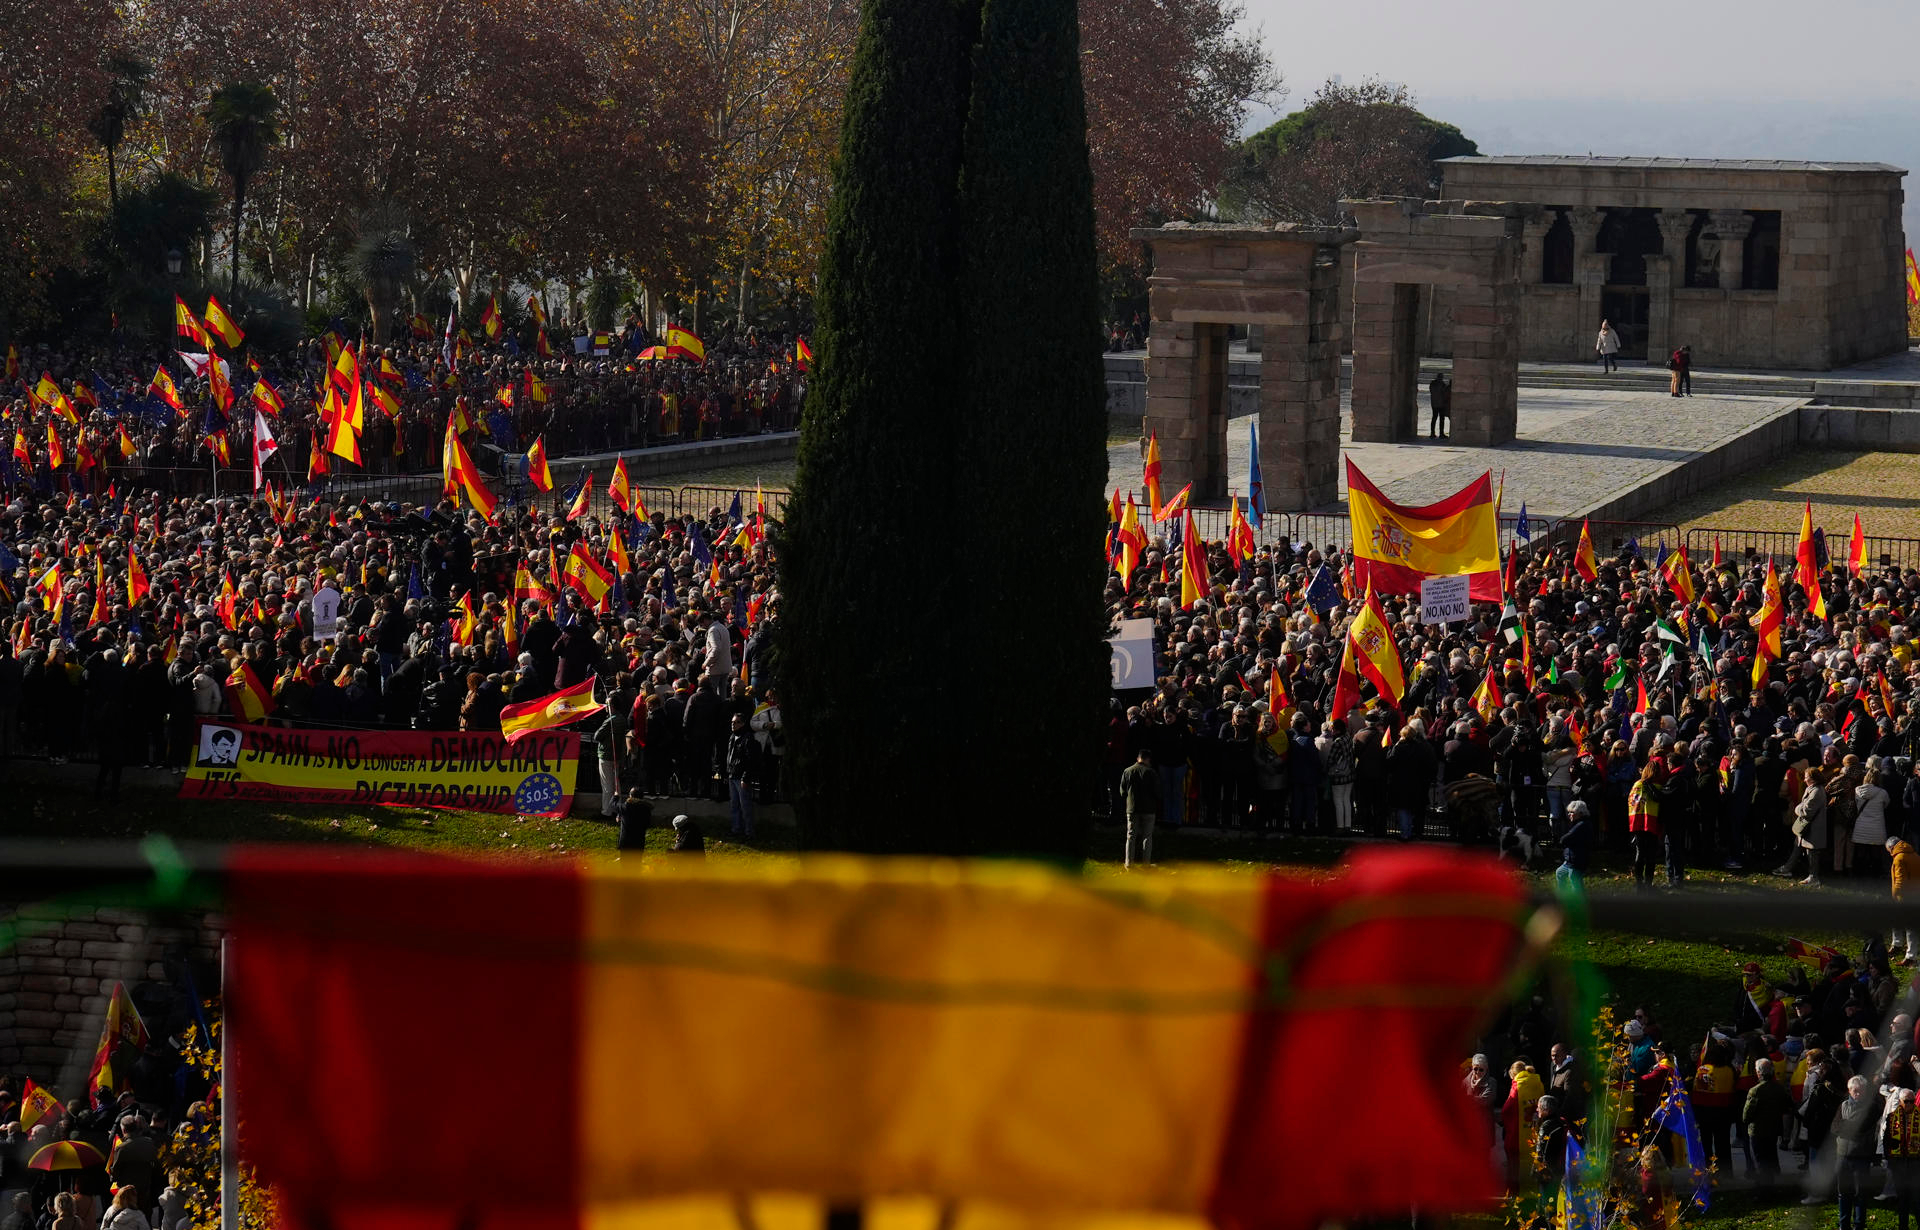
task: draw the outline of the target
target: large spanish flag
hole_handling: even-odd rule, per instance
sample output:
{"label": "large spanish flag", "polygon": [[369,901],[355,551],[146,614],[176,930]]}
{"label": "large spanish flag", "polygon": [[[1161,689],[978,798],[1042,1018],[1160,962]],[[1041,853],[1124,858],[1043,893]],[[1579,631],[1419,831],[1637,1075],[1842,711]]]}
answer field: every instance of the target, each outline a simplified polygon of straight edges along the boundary
{"label": "large spanish flag", "polygon": [[503,707],[500,714],[501,729],[506,741],[512,743],[539,731],[572,724],[603,711],[607,707],[594,699],[593,694],[596,678],[589,678],[577,684],[540,698]]}
{"label": "large spanish flag", "polygon": [[1490,473],[1485,473],[1456,493],[1434,504],[1414,508],[1391,502],[1348,457],[1346,466],[1357,583],[1378,593],[1418,594],[1423,577],[1466,574],[1470,577],[1469,595],[1475,601],[1500,602],[1502,597],[1496,509]]}
{"label": "large spanish flag", "polygon": [[[1498,1194],[1488,1122],[1460,1088],[1456,1063],[1518,967],[1528,906],[1518,879],[1488,858],[1440,849],[1368,850],[1322,881],[1194,869],[1173,877],[1085,878],[1032,864],[818,858],[791,865],[736,862],[467,862],[412,855],[260,848],[236,854],[225,872],[232,947],[225,995],[236,1050],[227,1078],[247,1116],[247,1158],[303,1223],[391,1229],[740,1226],[764,1193],[869,1207],[869,1220],[911,1230],[994,1221],[1001,1228],[1101,1214],[1140,1229],[1284,1230],[1341,1218],[1467,1209]],[[529,1172],[529,1138],[448,1093],[489,1072],[510,1080],[509,1118],[537,1137],[538,1182],[499,1182]],[[1364,1096],[1341,1055],[1365,1038],[1368,1086],[1392,1096]]]}

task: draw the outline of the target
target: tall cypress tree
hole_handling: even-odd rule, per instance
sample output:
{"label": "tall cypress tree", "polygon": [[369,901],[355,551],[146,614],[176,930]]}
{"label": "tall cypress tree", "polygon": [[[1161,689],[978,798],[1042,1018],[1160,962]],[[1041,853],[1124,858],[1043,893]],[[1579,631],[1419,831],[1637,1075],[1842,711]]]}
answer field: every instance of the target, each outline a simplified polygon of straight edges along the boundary
{"label": "tall cypress tree", "polygon": [[1102,594],[1106,411],[1092,194],[1075,0],[984,0],[961,179],[963,315],[967,433],[956,460],[979,494],[969,517],[971,579],[984,599],[971,648],[1004,690],[974,690],[967,729],[985,738],[974,758],[992,766],[999,802],[983,818],[982,844],[989,849],[1078,854],[1084,850],[1089,805],[1098,777],[1110,672]]}
{"label": "tall cypress tree", "polygon": [[965,588],[945,539],[958,510],[950,441],[963,428],[964,403],[951,375],[962,308],[952,293],[959,260],[958,181],[979,0],[866,0],[851,71],[817,295],[817,368],[803,416],[795,496],[787,509],[777,653],[795,799],[805,847],[875,851],[962,851],[968,844],[955,748],[956,696],[980,663],[965,641],[975,620],[958,599]]}

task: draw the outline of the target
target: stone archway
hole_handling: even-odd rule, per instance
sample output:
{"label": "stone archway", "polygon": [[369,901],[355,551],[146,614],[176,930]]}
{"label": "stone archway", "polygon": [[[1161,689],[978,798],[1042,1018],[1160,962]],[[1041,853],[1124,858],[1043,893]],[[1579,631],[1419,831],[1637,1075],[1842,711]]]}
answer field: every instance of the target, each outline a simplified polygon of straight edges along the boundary
{"label": "stone archway", "polygon": [[1260,325],[1259,451],[1267,508],[1278,510],[1310,509],[1338,499],[1339,421],[1339,367],[1343,324],[1339,316],[1340,248],[1358,237],[1354,229],[1283,224],[1262,228],[1207,223],[1132,230],[1134,240],[1152,245],[1154,270],[1148,282],[1151,321],[1148,342],[1145,430],[1159,437],[1165,496],[1193,481],[1196,502],[1223,502],[1228,494],[1226,381],[1228,325]]}
{"label": "stone archway", "polygon": [[1424,202],[1410,197],[1342,201],[1361,231],[1354,249],[1352,380],[1353,440],[1395,442],[1416,437],[1419,374],[1418,321],[1423,297],[1433,296],[1433,311],[1446,313],[1451,325],[1453,365],[1452,438],[1459,444],[1484,447],[1507,443],[1516,437],[1520,335],[1520,273],[1526,220],[1540,212],[1540,206],[1492,202]]}

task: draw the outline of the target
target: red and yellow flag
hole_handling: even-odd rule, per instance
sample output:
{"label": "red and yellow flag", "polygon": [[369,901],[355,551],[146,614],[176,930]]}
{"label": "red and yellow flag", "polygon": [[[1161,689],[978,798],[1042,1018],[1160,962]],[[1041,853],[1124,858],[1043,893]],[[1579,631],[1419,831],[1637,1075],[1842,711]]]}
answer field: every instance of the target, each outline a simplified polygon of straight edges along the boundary
{"label": "red and yellow flag", "polygon": [[236,718],[248,722],[259,722],[275,710],[276,704],[270,692],[261,682],[257,675],[245,661],[240,661],[227,678],[226,687],[230,706]]}
{"label": "red and yellow flag", "polygon": [[269,417],[277,417],[284,408],[284,401],[270,383],[262,378],[255,381],[251,393],[251,401],[261,411]]}
{"label": "red and yellow flag", "polygon": [[489,341],[497,341],[503,333],[504,325],[499,309],[497,291],[483,308],[481,321],[484,333]]}
{"label": "red and yellow flag", "polygon": [[1848,567],[1851,575],[1858,577],[1866,565],[1866,541],[1860,516],[1855,514],[1848,552]]}
{"label": "red and yellow flag", "polygon": [[204,318],[206,329],[219,337],[223,344],[230,348],[238,348],[245,335],[216,298],[210,294]]}
{"label": "red and yellow flag", "polygon": [[34,392],[39,402],[47,407],[50,413],[58,415],[71,423],[78,423],[78,418],[73,405],[57,383],[48,372],[43,374]]}
{"label": "red and yellow flag", "polygon": [[1256,546],[1252,527],[1243,515],[1236,495],[1231,498],[1230,524],[1226,545],[1229,556],[1236,569],[1254,554]]}
{"label": "red and yellow flag", "polygon": [[150,394],[158,395],[175,410],[184,414],[184,406],[178,390],[169,373],[162,366],[157,369],[148,389]]}
{"label": "red and yellow flag", "polygon": [[33,469],[31,450],[23,430],[16,429],[14,437],[12,452],[15,459],[26,473],[31,474]]}
{"label": "red and yellow flag", "polygon": [[1752,676],[1752,687],[1757,690],[1764,685],[1770,662],[1779,658],[1782,652],[1782,626],[1784,618],[1784,601],[1780,580],[1775,566],[1770,558],[1763,590],[1763,603],[1753,620],[1753,626],[1758,637]]}
{"label": "red and yellow flag", "polygon": [[614,565],[616,575],[623,576],[631,571],[631,561],[618,524],[616,521],[609,532],[608,553],[609,562]]}
{"label": "red and yellow flag", "polygon": [[552,491],[553,483],[542,436],[536,438],[526,455],[528,463],[528,478],[538,492],[545,493]]}
{"label": "red and yellow flag", "polygon": [[583,542],[576,541],[567,558],[564,575],[566,583],[591,604],[597,604],[611,590],[613,578],[604,567],[592,558]]}
{"label": "red and yellow flag", "polygon": [[491,524],[498,501],[486,486],[482,477],[450,419],[444,434],[443,447],[443,494],[456,497],[464,494],[470,503]]}
{"label": "red and yellow flag", "polygon": [[475,643],[478,629],[478,620],[473,607],[471,592],[462,595],[458,608],[458,616],[453,622],[452,638],[455,644],[462,646],[470,646]]}
{"label": "red and yellow flag", "polygon": [[117,442],[118,448],[123,458],[131,458],[136,454],[137,448],[127,433],[124,424],[118,424],[117,429]]}
{"label": "red and yellow flag", "polygon": [[139,562],[131,544],[127,545],[127,584],[129,605],[135,605],[148,595],[151,588],[147,577]]}
{"label": "red and yellow flag", "polygon": [[1377,593],[1418,594],[1422,580],[1432,576],[1468,574],[1470,597],[1476,601],[1500,602],[1502,595],[1496,509],[1490,471],[1442,501],[1419,507],[1402,506],[1386,498],[1349,457],[1347,464],[1350,516],[1358,584]]}
{"label": "red and yellow flag", "polygon": [[1826,611],[1823,592],[1821,588],[1809,499],[1803,506],[1803,520],[1796,548],[1795,583],[1801,586],[1806,594],[1810,612],[1815,618],[1826,619]]}
{"label": "red and yellow flag", "polygon": [[46,426],[49,468],[56,470],[64,464],[65,458],[64,449],[61,439],[54,423],[49,421]]}
{"label": "red and yellow flag", "polygon": [[1147,538],[1139,518],[1139,511],[1129,490],[1124,512],[1120,518],[1117,539],[1118,548],[1116,566],[1124,587],[1130,589],[1131,575],[1138,568],[1147,546]]}
{"label": "red and yellow flag", "polygon": [[50,1090],[36,1085],[32,1078],[27,1078],[24,1085],[21,1101],[19,1120],[22,1130],[29,1130],[45,1117],[63,1113],[63,1108],[57,1098]]}
{"label": "red and yellow flag", "polygon": [[1376,593],[1369,587],[1361,607],[1349,628],[1332,706],[1329,711],[1331,717],[1344,717],[1360,704],[1360,682],[1362,677],[1372,684],[1384,702],[1397,708],[1405,691],[1405,679],[1399,651]]}
{"label": "red and yellow flag", "polygon": [[691,330],[681,326],[669,325],[666,331],[666,342],[670,357],[676,357],[704,363],[705,354],[703,340]]}
{"label": "red and yellow flag", "polygon": [[[148,1032],[123,983],[116,982],[109,1000],[103,1030],[89,1073],[88,1094],[91,1105],[97,1108],[127,1085],[126,1070],[149,1042]],[[114,1064],[123,1049],[132,1052],[121,1061],[121,1070],[116,1071]]]}
{"label": "red and yellow flag", "polygon": [[517,569],[513,593],[514,604],[530,600],[538,601],[550,606],[553,601],[553,595],[544,584],[534,577],[523,558]]}
{"label": "red and yellow flag", "polygon": [[[1439,848],[1363,849],[1332,875],[1311,880],[1203,869],[1087,890],[1082,878],[1037,864],[830,859],[771,870],[736,860],[681,864],[456,861],[409,853],[327,854],[264,846],[238,853],[227,870],[234,1070],[274,1074],[248,1086],[249,1163],[303,1215],[339,1220],[423,1207],[466,1208],[481,1223],[511,1217],[515,1193],[474,1178],[525,1172],[526,1140],[485,1115],[452,1115],[421,1132],[419,1108],[444,1098],[447,1072],[482,1071],[504,1054],[538,1052],[543,1075],[516,1092],[516,1119],[545,1125],[553,1160],[543,1173],[546,1213],[574,1225],[662,1200],[691,1224],[733,1225],[731,1191],[818,1191],[850,1204],[911,1192],[948,1207],[990,1206],[1036,1222],[1072,1209],[1281,1230],[1341,1219],[1474,1209],[1499,1195],[1489,1123],[1461,1093],[1454,1062],[1520,962],[1527,905],[1521,881],[1488,858]],[[516,988],[514,1012],[468,1014],[455,1029],[401,1029],[394,1022],[437,1020],[486,984]],[[1355,1098],[1351,1070],[1295,1060],[1335,1052],[1364,1032],[1370,1077],[1393,1097]],[[792,1225],[820,1225],[819,1204],[793,1199]],[[1312,1158],[1276,1184],[1274,1158]]]}
{"label": "red and yellow flag", "polygon": [[1191,510],[1185,512],[1182,539],[1181,579],[1181,607],[1190,610],[1196,602],[1211,595],[1211,579],[1204,544],[1195,526]]}
{"label": "red and yellow flag", "polygon": [[1910,248],[1905,251],[1904,259],[1907,300],[1909,304],[1920,303],[1920,267],[1916,267],[1914,252]]}
{"label": "red and yellow flag", "polygon": [[1143,473],[1144,498],[1149,515],[1158,521],[1161,504],[1161,486],[1162,462],[1156,433],[1150,435],[1144,460]]}
{"label": "red and yellow flag", "polygon": [[1597,581],[1598,573],[1597,561],[1592,542],[1588,521],[1584,520],[1576,546],[1573,562],[1573,569],[1586,581]]}
{"label": "red and yellow flag", "polygon": [[590,678],[578,684],[541,698],[503,707],[500,716],[501,731],[509,744],[531,734],[571,724],[605,710],[605,705],[594,700],[592,693],[596,681]]}
{"label": "red and yellow flag", "polygon": [[1694,601],[1695,590],[1686,553],[1684,547],[1677,547],[1663,563],[1660,570],[1670,589],[1684,604],[1691,606]]}
{"label": "red and yellow flag", "polygon": [[210,348],[207,332],[200,322],[180,297],[175,295],[176,334],[192,341],[203,351]]}
{"label": "red and yellow flag", "polygon": [[592,485],[592,476],[590,472],[583,476],[582,484],[565,517],[566,521],[572,521],[584,516],[588,512],[589,498]]}
{"label": "red and yellow flag", "polygon": [[33,586],[49,615],[57,621],[64,605],[64,579],[59,564],[55,563]]}
{"label": "red and yellow flag", "polygon": [[608,485],[609,498],[623,513],[631,514],[631,489],[623,457],[618,457]]}

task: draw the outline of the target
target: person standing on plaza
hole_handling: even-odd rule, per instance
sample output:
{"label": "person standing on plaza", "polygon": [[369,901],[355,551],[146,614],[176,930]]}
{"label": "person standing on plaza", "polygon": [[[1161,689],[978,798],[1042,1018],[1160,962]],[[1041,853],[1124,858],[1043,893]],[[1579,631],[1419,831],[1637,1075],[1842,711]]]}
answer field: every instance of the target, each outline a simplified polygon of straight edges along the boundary
{"label": "person standing on plaza", "polygon": [[1617,356],[1621,348],[1619,336],[1608,320],[1602,320],[1596,340],[1596,354],[1603,367],[1603,371],[1618,371]]}
{"label": "person standing on plaza", "polygon": [[1152,856],[1152,834],[1161,809],[1161,776],[1154,766],[1151,749],[1144,746],[1139,749],[1135,762],[1120,774],[1119,791],[1124,802],[1125,824],[1125,845],[1122,866],[1131,867],[1136,861],[1150,864]]}
{"label": "person standing on plaza", "polygon": [[1430,425],[1430,438],[1444,439],[1448,438],[1451,398],[1451,385],[1449,376],[1444,371],[1435,375],[1429,386],[1431,410]]}
{"label": "person standing on plaza", "polygon": [[1755,1157],[1755,1164],[1763,1184],[1777,1181],[1780,1173],[1778,1147],[1785,1118],[1795,1110],[1791,1093],[1776,1077],[1771,1058],[1761,1058],[1754,1064],[1755,1084],[1747,1092],[1741,1114]]}

